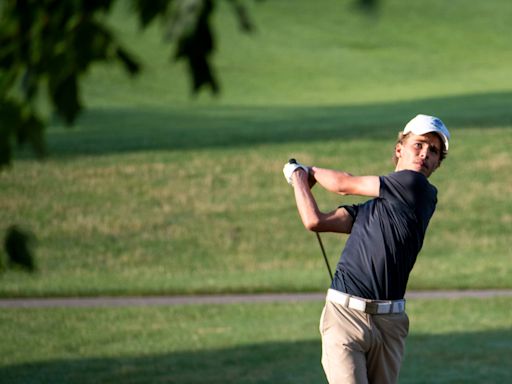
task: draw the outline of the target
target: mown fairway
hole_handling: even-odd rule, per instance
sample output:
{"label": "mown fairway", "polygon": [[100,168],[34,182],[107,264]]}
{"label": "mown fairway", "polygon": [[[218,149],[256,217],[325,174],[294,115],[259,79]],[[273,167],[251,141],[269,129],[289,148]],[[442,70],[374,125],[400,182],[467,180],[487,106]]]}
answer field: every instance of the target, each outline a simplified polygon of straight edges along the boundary
{"label": "mown fairway", "polygon": [[[453,132],[450,156],[431,180],[440,188],[438,208],[410,283],[410,289],[511,287],[512,252],[509,243],[512,226],[511,123],[512,84],[510,22],[512,4],[506,1],[471,2],[457,1],[402,2],[385,0],[379,15],[368,18],[352,11],[348,1],[250,3],[257,30],[253,35],[241,35],[226,4],[221,3],[215,18],[219,43],[215,60],[224,91],[218,99],[204,93],[194,100],[188,98],[188,84],[183,66],[167,63],[171,49],[161,41],[158,27],[141,33],[123,8],[116,11],[111,23],[142,58],[146,72],[133,81],[115,68],[96,67],[84,81],[84,100],[88,108],[72,131],[53,121],[48,131],[49,159],[40,163],[21,150],[12,168],[0,174],[0,231],[15,223],[32,231],[37,238],[36,254],[39,271],[35,276],[9,271],[0,275],[0,296],[48,295],[137,294],[249,291],[324,290],[329,283],[315,236],[301,228],[290,190],[281,173],[283,163],[293,156],[307,164],[338,168],[357,174],[382,174],[392,171],[391,156],[396,132],[417,112],[439,115]],[[345,238],[326,234],[323,239],[334,266]],[[331,209],[343,202],[359,201],[316,192],[322,209]]]}
{"label": "mown fairway", "polygon": [[[219,384],[232,383],[326,383],[320,363],[321,348],[318,325],[322,302],[308,303],[252,304],[137,308],[27,309],[6,309],[0,312],[0,328],[3,338],[0,348],[0,375],[3,384],[55,383],[178,383],[182,384],[203,383]],[[469,383],[506,383],[510,381],[512,302],[510,298],[439,300],[415,300],[408,303],[411,326],[400,383]]]}

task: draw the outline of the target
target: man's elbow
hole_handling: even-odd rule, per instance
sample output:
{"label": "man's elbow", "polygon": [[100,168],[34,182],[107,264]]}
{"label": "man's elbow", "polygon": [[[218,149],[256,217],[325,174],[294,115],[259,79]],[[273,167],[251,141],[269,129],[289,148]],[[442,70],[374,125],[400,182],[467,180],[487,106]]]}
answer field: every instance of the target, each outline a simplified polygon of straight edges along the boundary
{"label": "man's elbow", "polygon": [[321,230],[321,222],[318,217],[313,217],[303,220],[304,227],[309,231],[316,232],[317,232]]}

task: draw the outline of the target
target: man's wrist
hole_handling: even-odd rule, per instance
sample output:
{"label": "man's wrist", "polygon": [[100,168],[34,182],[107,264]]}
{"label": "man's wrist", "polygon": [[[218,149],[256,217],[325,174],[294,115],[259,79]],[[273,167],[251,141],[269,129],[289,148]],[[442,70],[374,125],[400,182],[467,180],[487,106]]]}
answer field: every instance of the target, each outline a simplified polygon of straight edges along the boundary
{"label": "man's wrist", "polygon": [[307,180],[309,173],[305,173],[307,172],[302,168],[298,167],[292,174],[292,179],[299,180]]}
{"label": "man's wrist", "polygon": [[310,187],[313,187],[316,183],[315,172],[315,168],[314,166],[310,166],[309,168],[308,166],[308,183]]}

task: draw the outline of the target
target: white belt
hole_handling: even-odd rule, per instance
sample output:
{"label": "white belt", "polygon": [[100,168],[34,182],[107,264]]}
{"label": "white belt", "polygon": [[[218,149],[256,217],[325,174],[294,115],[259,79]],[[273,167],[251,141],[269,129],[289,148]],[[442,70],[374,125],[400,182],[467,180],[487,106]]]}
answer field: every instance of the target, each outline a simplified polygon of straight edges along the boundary
{"label": "white belt", "polygon": [[333,289],[329,289],[327,295],[327,300],[341,305],[345,307],[364,312],[368,314],[395,314],[405,312],[405,299],[397,300],[369,300],[347,294]]}

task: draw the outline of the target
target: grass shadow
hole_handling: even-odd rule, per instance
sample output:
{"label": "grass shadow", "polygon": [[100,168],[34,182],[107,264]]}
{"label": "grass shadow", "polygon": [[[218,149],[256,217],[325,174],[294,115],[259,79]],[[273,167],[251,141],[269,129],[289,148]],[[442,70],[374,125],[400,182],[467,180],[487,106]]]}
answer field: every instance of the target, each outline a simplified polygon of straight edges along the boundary
{"label": "grass shadow", "polygon": [[[3,384],[56,383],[143,383],[154,382],[187,384],[198,383],[222,384],[231,383],[326,383],[320,363],[320,340],[293,342],[274,342],[223,349],[196,351],[188,351],[157,355],[144,355],[132,357],[107,357],[53,360],[0,367],[0,375]],[[512,376],[509,366],[512,356],[512,330],[497,330],[496,331],[437,335],[411,335],[408,340],[406,358],[401,375],[400,383],[509,383]]]}
{"label": "grass shadow", "polygon": [[342,138],[346,140],[365,137],[388,139],[394,137],[408,119],[419,113],[429,113],[441,117],[450,128],[511,126],[512,122],[512,92],[503,92],[445,97],[399,102],[349,106],[271,107],[230,107],[224,106],[157,109],[146,108],[136,109],[90,109],[82,116],[74,129],[68,129],[54,124],[48,131],[48,146],[51,157],[66,157],[78,155],[97,155],[154,150],[183,150],[213,148],[248,147],[261,144],[337,139]]}

